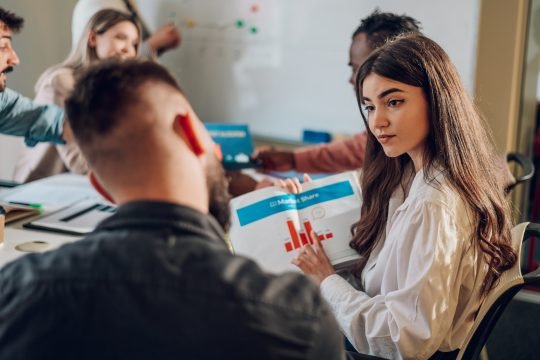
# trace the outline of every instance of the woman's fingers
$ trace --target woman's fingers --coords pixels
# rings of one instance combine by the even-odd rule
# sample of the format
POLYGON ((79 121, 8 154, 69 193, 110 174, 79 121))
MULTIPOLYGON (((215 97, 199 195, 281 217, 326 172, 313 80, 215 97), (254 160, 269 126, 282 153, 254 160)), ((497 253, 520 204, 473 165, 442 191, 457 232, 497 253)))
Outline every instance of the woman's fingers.
POLYGON ((291 263, 298 267, 303 271, 305 272, 304 269, 304 264, 301 260, 296 257, 291 260, 291 263))
POLYGON ((302 247, 301 251, 305 252, 308 256, 317 258, 317 255, 311 246, 312 245, 307 244, 302 247))
POLYGON ((302 185, 298 179, 299 178, 291 178, 287 179, 280 179, 274 183, 274 185, 280 187, 285 190, 293 194, 298 194, 302 192, 302 185))
POLYGON ((335 273, 335 272, 326 255, 319 241, 319 250, 315 251, 310 245, 306 245, 300 249, 296 257, 291 260, 291 262, 302 270, 307 275, 311 277, 319 284, 327 277, 335 273))
POLYGON ((276 182, 276 186, 278 186, 292 194, 297 194, 301 192, 302 191, 302 187, 300 183, 297 178, 293 178, 291 179, 287 179, 283 180, 281 179, 276 182))
POLYGON ((314 246, 318 254, 322 254, 326 255, 325 251, 317 234, 313 231, 311 231, 311 238, 312 238, 314 242, 314 246))
POLYGON ((296 193, 301 193, 302 191, 302 186, 299 180, 296 177, 292 179, 292 181, 294 185, 296 188, 296 193))
POLYGON ((299 253, 296 257, 291 260, 292 263, 301 269, 304 273, 309 274, 313 274, 314 272, 315 265, 312 261, 312 260, 307 254, 303 252, 299 252, 299 253))

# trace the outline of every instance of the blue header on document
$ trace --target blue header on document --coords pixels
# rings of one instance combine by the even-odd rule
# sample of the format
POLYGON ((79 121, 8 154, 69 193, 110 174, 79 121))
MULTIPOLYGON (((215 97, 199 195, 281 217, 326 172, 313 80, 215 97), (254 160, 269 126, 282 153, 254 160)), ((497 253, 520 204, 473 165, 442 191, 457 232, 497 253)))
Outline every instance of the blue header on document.
POLYGON ((272 215, 289 210, 300 210, 318 204, 352 195, 354 194, 350 181, 343 181, 337 183, 321 187, 298 194, 287 194, 276 196, 260 201, 237 210, 237 214, 239 219, 240 225, 244 226, 272 215))

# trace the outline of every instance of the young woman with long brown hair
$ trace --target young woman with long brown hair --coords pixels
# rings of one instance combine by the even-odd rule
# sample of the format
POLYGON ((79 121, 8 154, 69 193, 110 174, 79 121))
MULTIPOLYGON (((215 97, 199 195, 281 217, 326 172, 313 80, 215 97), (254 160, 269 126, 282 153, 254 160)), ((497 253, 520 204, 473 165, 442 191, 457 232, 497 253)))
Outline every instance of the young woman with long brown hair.
POLYGON ((394 39, 372 54, 359 69, 356 80, 356 91, 363 118, 369 133, 361 183, 363 198, 360 221, 353 225, 351 246, 361 255, 357 269, 364 289, 358 291, 335 273, 319 242, 313 247, 306 246, 292 262, 319 282, 323 295, 331 305, 344 333, 359 352, 394 358, 428 358, 433 355, 452 358, 463 343, 483 299, 497 281, 501 273, 515 263, 517 257, 510 245, 511 214, 503 192, 503 178, 497 175, 499 161, 481 118, 466 91, 456 70, 444 50, 433 41, 421 35, 409 35, 394 39))

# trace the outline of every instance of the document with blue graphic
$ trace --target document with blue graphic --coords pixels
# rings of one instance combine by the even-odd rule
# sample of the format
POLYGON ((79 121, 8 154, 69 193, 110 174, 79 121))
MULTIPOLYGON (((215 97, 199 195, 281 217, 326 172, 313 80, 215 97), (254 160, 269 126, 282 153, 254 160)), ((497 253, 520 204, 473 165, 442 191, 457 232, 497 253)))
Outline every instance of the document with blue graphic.
POLYGON ((220 146, 223 158, 222 161, 224 168, 228 170, 234 170, 260 166, 250 158, 255 148, 254 147, 248 125, 244 124, 207 123, 204 124, 213 140, 220 146))
POLYGON ((230 238, 235 253, 253 258, 264 270, 276 273, 293 270, 301 271, 290 263, 304 244, 313 244, 313 236, 318 236, 331 262, 336 269, 348 266, 358 258, 358 254, 348 246, 351 239, 350 227, 359 219, 362 200, 356 172, 348 172, 304 183, 302 193, 292 195, 279 187, 271 187, 252 192, 231 200, 232 212, 232 222, 230 238))

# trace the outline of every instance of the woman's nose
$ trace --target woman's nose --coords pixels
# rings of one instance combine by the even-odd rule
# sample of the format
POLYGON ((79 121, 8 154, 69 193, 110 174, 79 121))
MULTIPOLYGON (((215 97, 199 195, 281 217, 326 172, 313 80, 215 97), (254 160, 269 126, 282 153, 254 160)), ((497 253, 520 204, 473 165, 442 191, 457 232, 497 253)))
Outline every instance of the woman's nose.
POLYGON ((379 110, 375 110, 370 113, 370 119, 373 124, 374 129, 379 129, 387 127, 389 124, 389 122, 384 111, 379 110))

